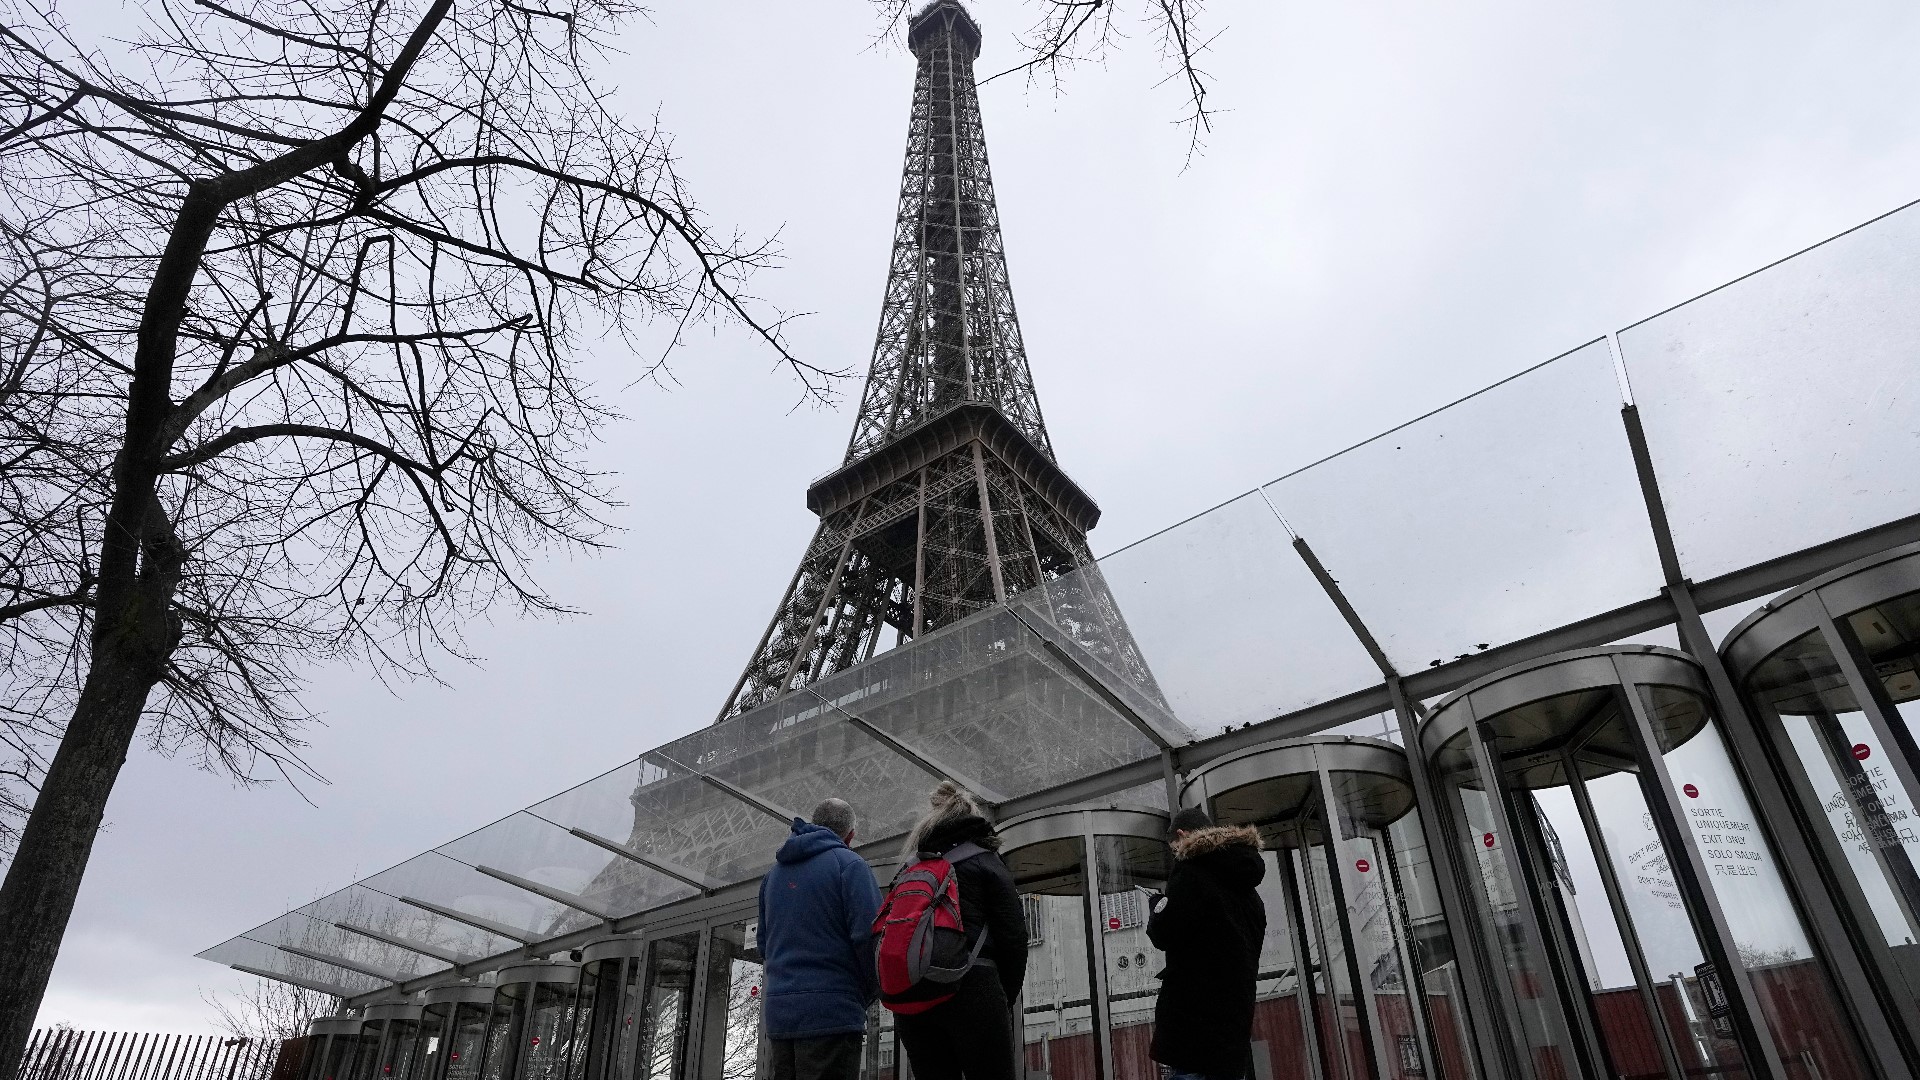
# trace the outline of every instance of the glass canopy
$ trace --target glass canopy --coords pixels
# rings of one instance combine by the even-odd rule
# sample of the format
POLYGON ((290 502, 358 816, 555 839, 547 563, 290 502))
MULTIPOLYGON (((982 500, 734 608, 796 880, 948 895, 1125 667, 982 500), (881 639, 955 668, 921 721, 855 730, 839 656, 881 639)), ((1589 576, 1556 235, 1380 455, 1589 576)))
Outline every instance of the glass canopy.
POLYGON ((1774 592, 1920 531, 1920 427, 1912 423, 1920 348, 1920 206, 1908 206, 1706 295, 1537 365, 1508 380, 1261 487, 974 618, 921 637, 724 724, 701 727, 584 783, 278 917, 199 954, 208 960, 347 997, 413 984, 583 930, 754 880, 768 863, 789 818, 830 793, 851 799, 874 840, 903 831, 933 778, 947 776, 1018 810, 1159 782, 1163 746, 1190 770, 1258 741, 1334 729, 1391 711, 1390 678, 1414 701, 1433 700, 1508 662, 1628 638, 1674 621, 1649 505, 1661 507, 1703 610, 1774 592), (1637 462, 1623 413, 1623 381, 1644 421, 1647 455, 1637 462))

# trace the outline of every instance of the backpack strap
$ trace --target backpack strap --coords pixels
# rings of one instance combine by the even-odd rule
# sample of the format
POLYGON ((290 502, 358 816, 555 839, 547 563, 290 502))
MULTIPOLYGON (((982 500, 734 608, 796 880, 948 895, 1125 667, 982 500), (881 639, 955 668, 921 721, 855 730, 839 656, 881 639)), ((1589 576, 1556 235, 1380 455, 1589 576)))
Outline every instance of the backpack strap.
POLYGON ((989 849, 973 841, 965 841, 948 850, 943 857, 952 865, 956 866, 963 862, 988 853, 989 849))

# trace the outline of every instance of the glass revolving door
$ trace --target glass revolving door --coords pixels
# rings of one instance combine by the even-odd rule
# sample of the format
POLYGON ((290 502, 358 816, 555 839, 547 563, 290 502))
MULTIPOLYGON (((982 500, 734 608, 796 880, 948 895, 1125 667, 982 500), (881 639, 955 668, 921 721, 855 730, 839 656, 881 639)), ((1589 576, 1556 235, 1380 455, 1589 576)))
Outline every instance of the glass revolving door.
POLYGON ((360 1057, 363 1027, 363 1019, 344 1017, 324 1017, 310 1022, 306 1062, 305 1080, 349 1080, 360 1057))
POLYGON ((584 1068, 582 1074, 586 1080, 635 1080, 646 984, 644 971, 645 941, 628 935, 595 942, 583 947, 582 996, 589 1004, 584 1068))
POLYGON ((430 989, 424 995, 420 1080, 475 1080, 480 1075, 490 1026, 497 1021, 504 1026, 507 1010, 495 1008, 493 986, 457 985, 430 989))
POLYGON ((1020 1008, 1025 1077, 1036 1080, 1157 1080, 1159 1071, 1149 1054, 1161 956, 1146 938, 1145 890, 1163 888, 1170 865, 1166 813, 1141 807, 1046 810, 1018 817, 1001 824, 1002 853, 1025 899, 1029 938, 1028 968, 1020 1008))
POLYGON ((1788 789, 1798 800, 1842 900, 1851 911, 1858 949, 1868 960, 1876 992, 1908 1054, 1920 1060, 1920 813, 1914 801, 1920 794, 1920 749, 1920 545, 1908 545, 1842 568, 1776 599, 1735 628, 1721 648, 1727 667, 1773 748, 1788 789))
POLYGON ((1853 1080, 1869 1075, 1791 895, 1710 707, 1706 676, 1690 658, 1671 650, 1638 647, 1562 653, 1495 673, 1446 698, 1429 715, 1420 736, 1461 854, 1462 875, 1496 974, 1492 978, 1521 1074, 1543 1080, 1577 1076, 1660 1077, 1769 1075, 1797 1080, 1853 1080))
POLYGON ((361 1080, 413 1080, 413 1071, 419 1065, 423 1010, 422 1006, 410 1004, 384 1004, 369 1007, 364 1014, 363 1039, 373 1043, 375 1047, 370 1069, 361 1080))
POLYGON ((1260 889, 1269 920, 1256 991, 1254 1053, 1255 1075, 1323 1080, 1414 1080, 1428 1077, 1471 1078, 1469 1037, 1451 938, 1443 918, 1414 800, 1414 790, 1405 754, 1393 744, 1367 739, 1306 739, 1257 747, 1210 764, 1190 775, 1182 801, 1205 808, 1218 824, 1255 826, 1260 831, 1269 869, 1260 889))
POLYGON ((507 1021, 492 1028, 482 1076, 489 1080, 580 1080, 585 1064, 585 1033, 590 1025, 591 1002, 581 997, 581 966, 570 963, 553 962, 522 965, 501 969, 495 989, 495 1004, 506 1009, 507 1021), (501 1038, 493 1038, 494 1032, 504 1032, 501 1038))

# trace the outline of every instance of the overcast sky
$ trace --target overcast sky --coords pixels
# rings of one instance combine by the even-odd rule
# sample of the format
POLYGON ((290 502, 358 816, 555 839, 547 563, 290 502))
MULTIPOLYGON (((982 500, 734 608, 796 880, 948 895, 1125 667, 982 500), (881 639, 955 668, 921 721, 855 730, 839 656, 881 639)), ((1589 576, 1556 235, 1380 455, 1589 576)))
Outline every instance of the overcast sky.
MULTIPOLYGON (((1106 68, 1080 70, 1061 99, 1002 79, 981 96, 1012 278, 1038 389, 1061 463, 1106 510, 1093 546, 1104 553, 1345 445, 1920 196, 1920 10, 1909 4, 1494 4, 1351 4, 1213 0, 1219 125, 1206 154, 1184 172, 1178 101, 1143 39, 1106 68)), ((310 703, 325 715, 308 758, 331 784, 249 791, 140 750, 122 772, 41 1018, 118 1029, 206 1031, 201 993, 244 978, 190 954, 711 721, 763 628, 813 528, 802 492, 844 452, 850 412, 792 410, 798 391, 743 334, 700 337, 677 360, 678 387, 626 387, 634 363, 613 345, 591 359, 605 390, 633 419, 611 430, 596 463, 620 474, 620 545, 600 559, 550 565, 544 580, 589 616, 473 627, 481 667, 448 666, 445 685, 382 686, 358 670, 316 671, 310 703)), ((827 366, 866 364, 881 296, 910 96, 912 58, 868 47, 877 23, 864 0, 657 0, 651 21, 632 24, 609 76, 636 115, 659 109, 696 191, 716 221, 782 237, 789 260, 756 288, 783 307, 816 312, 793 328, 799 352, 827 366)), ((983 71, 1016 56, 1008 35, 1027 21, 1014 0, 974 3, 987 32, 983 71)), ((80 26, 109 27, 135 8, 96 1, 66 7, 80 26)))

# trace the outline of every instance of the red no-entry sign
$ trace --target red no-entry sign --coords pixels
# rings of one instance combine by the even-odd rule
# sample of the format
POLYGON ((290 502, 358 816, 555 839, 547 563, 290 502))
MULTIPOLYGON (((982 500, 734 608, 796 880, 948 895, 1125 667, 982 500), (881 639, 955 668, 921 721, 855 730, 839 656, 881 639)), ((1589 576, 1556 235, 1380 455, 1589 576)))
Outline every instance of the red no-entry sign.
POLYGON ((1491 849, 1495 844, 1495 836, 1493 832, 1488 832, 1483 835, 1482 842, 1485 847, 1491 849))
POLYGON ((1117 917, 1110 917, 1107 921, 1107 926, 1110 931, 1118 931, 1121 927, 1121 919, 1117 917))
POLYGON ((1366 873, 1370 871, 1371 865, 1369 861, 1363 858, 1356 861, 1355 866, 1356 870, 1361 873, 1366 873))
POLYGON ((1682 792, 1689 798, 1698 798, 1700 793, 1698 787, 1693 784, 1689 783, 1682 786, 1682 792))
POLYGON ((1862 743, 1853 745, 1851 749, 1852 756, 1857 760, 1867 760, 1872 754, 1871 748, 1866 744, 1862 743))

